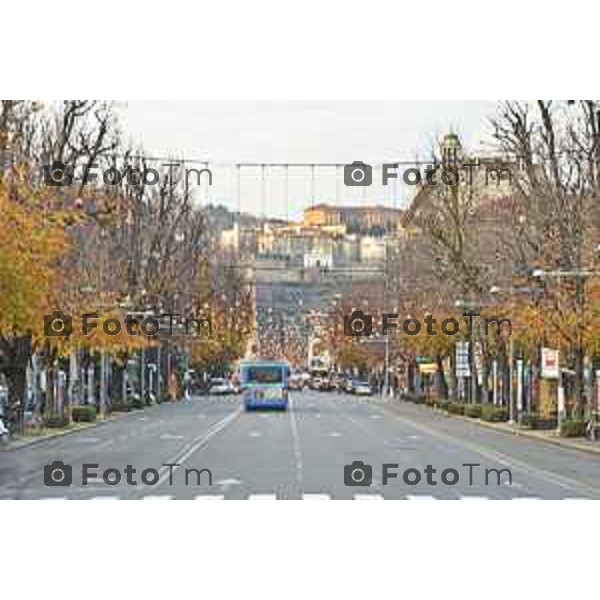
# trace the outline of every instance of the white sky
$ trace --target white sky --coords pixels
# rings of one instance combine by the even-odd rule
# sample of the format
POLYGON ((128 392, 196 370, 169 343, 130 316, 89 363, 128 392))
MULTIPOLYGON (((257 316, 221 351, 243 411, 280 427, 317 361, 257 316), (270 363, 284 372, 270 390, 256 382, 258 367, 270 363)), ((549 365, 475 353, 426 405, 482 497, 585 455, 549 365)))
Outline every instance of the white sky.
MULTIPOLYGON (((495 112, 496 102, 488 101, 316 101, 312 102, 228 101, 132 101, 122 107, 123 123, 126 133, 149 152, 157 156, 182 157, 209 161, 214 177, 212 186, 197 193, 200 202, 219 202, 231 208, 279 216, 296 216, 313 201, 345 204, 374 203, 402 206, 410 198, 411 188, 389 186, 385 188, 375 182, 370 188, 347 188, 341 182, 342 170, 317 168, 314 186, 311 182, 309 169, 293 169, 288 172, 287 184, 283 168, 266 169, 266 184, 261 184, 260 169, 243 169, 241 191, 238 195, 235 162, 273 163, 302 162, 347 163, 358 160, 374 165, 400 160, 427 159, 430 148, 449 130, 459 133, 466 147, 476 150, 489 132, 488 118, 495 112)), ((381 174, 374 167, 372 180, 379 181, 381 174)))

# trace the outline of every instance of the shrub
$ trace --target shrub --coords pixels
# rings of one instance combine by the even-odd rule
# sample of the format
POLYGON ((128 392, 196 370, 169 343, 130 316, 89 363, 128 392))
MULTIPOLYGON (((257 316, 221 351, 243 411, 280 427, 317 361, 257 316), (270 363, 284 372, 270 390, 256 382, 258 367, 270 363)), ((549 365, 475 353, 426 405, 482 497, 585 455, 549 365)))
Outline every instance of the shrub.
POLYGON ((145 403, 140 397, 136 395, 137 396, 132 396, 132 397, 129 402, 129 406, 134 409, 140 409, 144 408, 146 404, 145 403))
POLYGON ((535 429, 539 416, 536 412, 526 412, 521 414, 519 424, 524 427, 527 428, 535 429))
POLYGON ((481 412, 481 419, 490 422, 500 422, 507 421, 509 416, 508 413, 508 409, 504 407, 501 407, 489 404, 485 404, 487 405, 482 405, 481 412))
POLYGON ((560 429, 560 433, 561 437, 584 437, 586 430, 586 425, 585 421, 581 420, 566 420, 561 423, 560 429))
POLYGON ((448 405, 448 411, 450 414, 463 415, 464 413, 464 404, 455 402, 450 402, 448 405))
POLYGON ((131 406, 128 402, 124 402, 120 401, 118 402, 114 402, 110 407, 110 412, 130 412, 131 410, 131 406))
POLYGON ((557 418, 543 418, 536 412, 525 412, 520 415, 519 423, 523 427, 538 430, 552 430, 557 428, 557 418))
POLYGON ((435 405, 436 401, 434 398, 430 397, 426 397, 425 400, 425 404, 430 407, 432 407, 435 405))
POLYGON ((61 428, 66 427, 71 423, 68 417, 61 415, 50 415, 44 419, 44 425, 49 428, 61 428))
POLYGON ((85 405, 83 406, 76 406, 72 408, 71 415, 74 422, 92 422, 96 420, 96 407, 92 405, 85 405))
POLYGON ((472 418, 480 418, 482 413, 482 404, 468 404, 464 406, 464 416, 472 418))
POLYGON ((447 411, 449 407, 449 401, 447 400, 438 400, 435 405, 438 409, 447 411))

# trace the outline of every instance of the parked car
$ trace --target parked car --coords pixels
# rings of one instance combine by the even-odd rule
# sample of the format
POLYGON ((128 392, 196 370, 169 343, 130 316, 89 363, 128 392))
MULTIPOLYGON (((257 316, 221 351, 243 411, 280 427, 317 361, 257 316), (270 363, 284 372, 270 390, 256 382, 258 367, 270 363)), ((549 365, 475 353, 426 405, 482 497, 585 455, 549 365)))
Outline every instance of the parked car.
POLYGON ((305 383, 303 377, 299 374, 294 374, 290 376, 288 383, 289 389, 294 390, 301 390, 305 387, 305 383))
POLYGON ((309 387, 314 390, 319 390, 321 386, 321 381, 322 381, 321 377, 312 377, 309 382, 309 387))

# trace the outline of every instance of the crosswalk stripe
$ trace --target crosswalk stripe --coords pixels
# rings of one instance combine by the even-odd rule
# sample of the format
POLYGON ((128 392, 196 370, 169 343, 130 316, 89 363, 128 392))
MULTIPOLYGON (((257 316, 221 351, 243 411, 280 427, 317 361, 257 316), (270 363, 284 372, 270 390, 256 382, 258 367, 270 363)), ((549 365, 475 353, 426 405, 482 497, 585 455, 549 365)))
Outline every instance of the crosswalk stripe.
POLYGON ((407 495, 406 498, 408 500, 425 500, 427 501, 432 500, 436 500, 437 499, 433 496, 427 495, 407 495))
MULTIPOLYGON (((305 500, 334 500, 331 494, 323 493, 305 493, 300 495, 300 499, 305 500)), ((246 499, 253 500, 277 500, 277 494, 273 493, 258 493, 250 494, 246 499)), ((380 494, 371 494, 360 493, 352 495, 354 500, 385 500, 386 498, 380 494)), ((225 500, 224 494, 204 494, 193 497, 193 500, 225 500)), ((430 495, 408 495, 403 498, 409 500, 427 501, 434 500, 444 500, 430 495)), ((456 499, 469 501, 486 500, 493 500, 494 498, 486 496, 462 495, 456 499)), ((172 495, 149 495, 140 498, 144 500, 172 500, 177 499, 172 495)), ((86 498, 90 500, 120 500, 121 498, 117 495, 99 495, 86 498)), ((56 496, 38 498, 38 500, 49 501, 61 501, 75 499, 72 497, 56 496)), ((514 496, 509 500, 526 501, 535 501, 542 499, 538 497, 521 496, 514 496)), ((559 500, 589 500, 589 498, 583 497, 564 497, 559 500)), ((444 498, 449 500, 452 498, 444 498)))
POLYGON ((195 496, 194 500, 225 500, 224 495, 219 495, 213 494, 211 495, 201 495, 195 496))
POLYGON ((247 499, 252 500, 275 500, 277 499, 276 494, 250 494, 249 498, 247 499))
POLYGON ((143 500, 172 500, 174 496, 170 495, 149 495, 143 497, 143 500))
POLYGON ((354 497, 355 500, 384 500, 383 496, 379 494, 355 494, 354 497))
POLYGON ((112 496, 106 495, 104 496, 96 496, 88 498, 91 500, 119 500, 119 497, 117 496, 112 496))

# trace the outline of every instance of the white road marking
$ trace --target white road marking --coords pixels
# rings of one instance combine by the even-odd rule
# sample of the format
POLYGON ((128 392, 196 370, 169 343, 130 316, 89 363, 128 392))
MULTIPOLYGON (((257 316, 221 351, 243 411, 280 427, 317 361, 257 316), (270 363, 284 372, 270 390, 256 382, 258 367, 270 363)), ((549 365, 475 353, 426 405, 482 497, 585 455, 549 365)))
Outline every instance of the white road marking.
POLYGON ((509 481, 505 481, 504 480, 503 485, 510 487, 520 488, 523 487, 523 484, 516 482, 514 482, 510 483, 509 481))
POLYGON ((262 433, 257 431, 253 431, 249 433, 249 437, 262 437, 262 433))
POLYGON ((210 439, 221 431, 242 413, 242 406, 210 427, 204 435, 197 438, 189 445, 182 452, 163 464, 168 465, 179 465, 171 467, 167 466, 162 468, 159 472, 159 481, 153 486, 155 490, 160 486, 191 456, 200 449, 207 444, 210 439))
POLYGON ((199 495, 194 497, 194 500, 224 500, 224 495, 219 495, 213 494, 211 495, 199 495))
POLYGON ((384 418, 380 415, 374 414, 369 416, 370 419, 380 419, 384 418))
POLYGON ((289 403, 289 410, 291 426, 293 447, 295 462, 295 468, 296 482, 301 490, 303 486, 303 463, 300 445, 298 429, 295 414, 293 396, 290 396, 289 403))
MULTIPOLYGON (((306 493, 301 495, 301 500, 334 500, 330 494, 322 493, 306 493)), ((436 500, 455 500, 452 498, 438 498, 428 495, 408 495, 398 500, 423 500, 427 501, 436 500)), ((277 500, 277 495, 274 493, 258 493, 251 494, 245 499, 252 500, 277 500)), ((361 501, 380 500, 387 500, 380 494, 362 494, 354 494, 353 499, 361 501)), ((192 500, 225 500, 224 494, 205 494, 195 496, 192 500)), ((175 500, 175 496, 169 495, 149 495, 140 498, 144 500, 175 500)), ((122 500, 118 495, 101 495, 88 498, 88 500, 122 500)), ((494 500, 494 498, 483 496, 458 496, 457 500, 494 500)), ((62 501, 76 499, 72 497, 43 497, 38 499, 44 501, 62 501)), ((512 500, 529 501, 537 501, 543 499, 538 497, 513 497, 512 500)), ((589 500, 592 498, 580 497, 565 497, 558 500, 589 500)))
POLYGON ((423 500, 427 501, 432 500, 437 500, 434 496, 424 495, 407 495, 406 498, 408 500, 423 500))
POLYGON ((159 436, 160 441, 161 440, 179 440, 184 438, 184 436, 183 435, 179 435, 167 433, 164 433, 159 436))
POLYGON ((490 500, 490 498, 485 496, 462 496, 458 499, 463 500, 490 500))
POLYGON ((146 500, 170 500, 174 499, 174 497, 170 495, 148 495, 150 496, 145 496, 141 499, 146 500))
POLYGON ((112 496, 107 495, 103 496, 95 496, 88 499, 90 500, 119 500, 119 497, 117 496, 112 496))
POLYGON ((338 432, 334 431, 330 433, 329 432, 329 437, 342 437, 342 434, 338 432))
POLYGON ((277 499, 276 494, 250 494, 248 499, 251 500, 275 500, 277 499))
POLYGON ((355 494, 354 497, 355 500, 384 500, 383 496, 379 494, 355 494))
POLYGON ((241 485, 242 481, 239 480, 234 478, 229 478, 231 479, 225 479, 215 482, 215 485, 221 486, 226 488, 235 485, 241 485))

